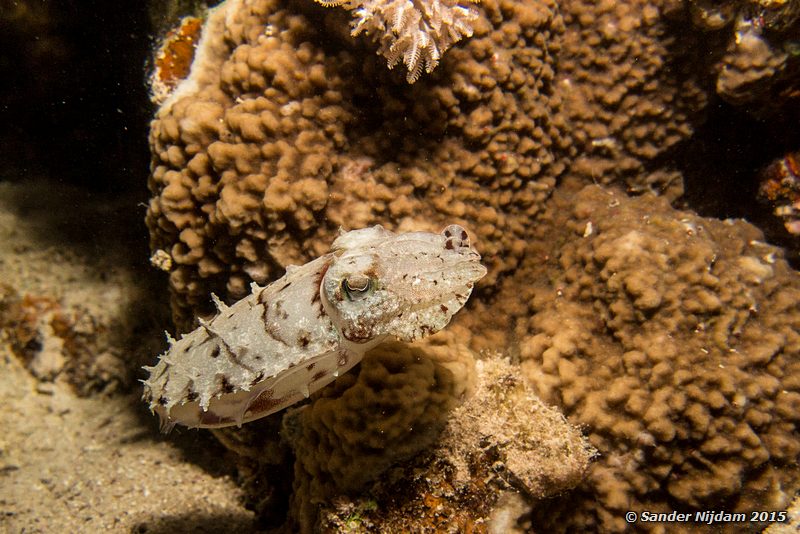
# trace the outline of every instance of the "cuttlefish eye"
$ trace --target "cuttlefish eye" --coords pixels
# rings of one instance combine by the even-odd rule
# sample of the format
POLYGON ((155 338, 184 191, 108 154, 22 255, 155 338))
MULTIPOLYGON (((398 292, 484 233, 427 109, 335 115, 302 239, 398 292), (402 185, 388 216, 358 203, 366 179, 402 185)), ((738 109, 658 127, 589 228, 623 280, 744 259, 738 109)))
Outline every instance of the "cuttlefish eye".
POLYGON ((364 275, 356 274, 343 279, 342 284, 342 289, 344 293, 350 301, 356 301, 364 298, 370 293, 373 287, 373 283, 371 279, 364 275))

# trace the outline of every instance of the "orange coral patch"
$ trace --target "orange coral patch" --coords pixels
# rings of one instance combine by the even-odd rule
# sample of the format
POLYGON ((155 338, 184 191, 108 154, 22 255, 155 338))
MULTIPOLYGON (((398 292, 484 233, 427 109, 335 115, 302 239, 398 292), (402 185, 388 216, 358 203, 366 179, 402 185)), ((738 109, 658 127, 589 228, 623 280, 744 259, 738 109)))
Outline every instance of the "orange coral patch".
POLYGON ((155 63, 156 67, 155 72, 156 79, 172 89, 182 80, 188 76, 194 57, 195 50, 200 37, 203 21, 196 17, 183 17, 178 27, 168 32, 156 56, 155 63))

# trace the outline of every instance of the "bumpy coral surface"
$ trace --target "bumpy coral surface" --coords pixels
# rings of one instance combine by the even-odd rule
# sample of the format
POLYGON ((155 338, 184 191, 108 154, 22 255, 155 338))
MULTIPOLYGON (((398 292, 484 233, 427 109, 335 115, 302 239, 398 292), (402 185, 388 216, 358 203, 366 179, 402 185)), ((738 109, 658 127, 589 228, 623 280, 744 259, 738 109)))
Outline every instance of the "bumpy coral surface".
POLYGON ((543 499, 571 489, 580 482, 594 453, 577 428, 570 426, 558 410, 547 406, 533 393, 523 377, 518 366, 496 356, 477 362, 477 392, 461 406, 454 410, 435 451, 454 467, 453 483, 458 486, 471 476, 475 484, 475 464, 491 465, 498 478, 529 497, 543 499))
POLYGON ((797 33, 800 28, 800 2, 793 0, 726 0, 722 2, 706 0, 685 0, 692 23, 703 31, 707 37, 699 43, 706 56, 712 59, 708 69, 709 75, 716 79, 716 91, 719 96, 749 113, 763 117, 772 117, 787 113, 796 120, 796 106, 800 84, 800 56, 797 45, 797 33))
POLYGON ((736 511, 784 509, 798 488, 800 401, 800 277, 781 259, 777 250, 760 242, 760 232, 742 221, 718 221, 671 209, 665 200, 646 196, 630 200, 621 194, 590 186, 577 195, 557 199, 552 214, 550 264, 532 303, 534 315, 521 331, 531 331, 521 341, 522 368, 544 400, 561 406, 572 423, 582 424, 600 455, 578 492, 564 499, 562 514, 555 505, 539 515, 539 520, 550 527, 616 531, 625 530, 624 512, 714 509, 736 511))
POLYGON ((197 311, 210 312, 210 291, 232 300, 245 296, 250 280, 264 283, 281 275, 286 264, 300 264, 320 255, 341 226, 349 230, 381 222, 390 228, 440 231, 446 222, 457 221, 474 233, 494 279, 516 267, 525 250, 526 224, 541 208, 563 166, 554 155, 565 146, 559 98, 553 94, 554 61, 563 27, 553 1, 523 3, 506 0, 480 3, 473 36, 449 49, 433 73, 411 86, 347 34, 338 38, 320 19, 340 27, 336 11, 312 4, 259 0, 223 4, 208 18, 190 77, 160 109, 151 127, 151 144, 154 158, 150 187, 154 195, 147 214, 152 247, 172 256, 170 277, 176 318, 185 330, 197 311))
POLYGON ((658 162, 676 145, 690 136, 706 104, 706 97, 692 73, 691 60, 692 37, 682 28, 671 28, 663 16, 663 2, 640 0, 621 2, 609 1, 569 0, 560 4, 567 29, 558 66, 557 82, 572 133, 572 156, 571 171, 595 183, 622 183, 630 190, 638 193, 649 191, 675 198, 683 192, 682 180, 676 168, 658 162))
POLYGON ((392 229, 438 230, 447 221, 456 221, 472 231, 489 265, 488 285, 513 273, 519 266, 529 244, 528 230, 565 168, 589 181, 622 183, 633 191, 659 191, 673 198, 682 192, 682 178, 664 156, 690 135, 704 108, 705 96, 692 76, 692 40, 676 40, 677 29, 664 18, 661 6, 645 2, 531 1, 490 0, 469 7, 479 15, 471 24, 473 35, 451 46, 435 70, 410 87, 396 71, 388 71, 371 43, 349 36, 345 14, 307 1, 247 0, 220 4, 205 26, 190 77, 159 110, 150 130, 153 165, 150 187, 153 194, 147 217, 153 251, 168 256, 175 317, 181 330, 190 329, 194 314, 211 312, 208 294, 213 291, 230 301, 243 297, 251 279, 262 284, 281 275, 286 264, 301 264, 320 254, 339 228, 360 228, 379 222, 392 229))
POLYGON ((408 458, 430 446, 444 426, 448 414, 463 394, 463 380, 455 380, 453 372, 428 357, 420 349, 394 342, 384 344, 366 354, 358 372, 345 375, 323 391, 315 402, 284 419, 285 434, 296 453, 294 499, 295 517, 303 531, 312 531, 315 504, 340 493, 361 490, 394 463, 408 458))
POLYGON ((352 376, 349 383, 331 385, 314 404, 284 418, 284 432, 296 454, 293 506, 298 528, 304 531, 402 532, 463 531, 509 514, 507 500, 516 502, 514 520, 530 511, 529 498, 542 499, 570 489, 580 482, 594 453, 578 429, 568 424, 559 411, 544 405, 528 388, 518 368, 497 356, 474 363, 471 351, 437 344, 434 339, 419 348, 396 343, 383 345, 367 355, 357 376, 352 376), (518 493, 524 496, 520 503, 510 498, 518 493), (456 407, 470 391, 471 395, 463 405, 456 407), (409 458, 429 448, 429 453, 409 458))

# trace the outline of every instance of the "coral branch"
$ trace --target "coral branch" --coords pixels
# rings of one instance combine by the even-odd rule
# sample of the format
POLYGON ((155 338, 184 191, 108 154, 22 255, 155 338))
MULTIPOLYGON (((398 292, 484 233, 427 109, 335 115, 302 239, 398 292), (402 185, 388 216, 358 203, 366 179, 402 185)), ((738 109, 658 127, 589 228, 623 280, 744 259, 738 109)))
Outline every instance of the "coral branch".
POLYGON ((429 73, 436 67, 443 53, 462 38, 472 36, 472 24, 478 17, 478 12, 470 6, 463 6, 454 0, 315 0, 325 7, 341 6, 353 12, 351 35, 356 36, 362 33, 370 34, 379 44, 378 53, 384 56, 390 69, 402 60, 408 70, 407 81, 413 84, 419 77, 423 68, 429 73))

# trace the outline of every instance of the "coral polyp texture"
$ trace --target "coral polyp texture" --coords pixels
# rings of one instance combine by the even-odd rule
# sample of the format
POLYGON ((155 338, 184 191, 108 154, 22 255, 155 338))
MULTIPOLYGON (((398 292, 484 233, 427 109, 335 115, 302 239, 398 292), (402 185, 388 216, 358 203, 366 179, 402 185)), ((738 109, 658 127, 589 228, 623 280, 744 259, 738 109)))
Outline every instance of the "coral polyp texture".
POLYGON ((528 222, 540 211, 564 165, 556 155, 567 147, 560 97, 553 93, 554 59, 564 27, 554 1, 529 2, 487 1, 472 7, 482 13, 475 21, 473 34, 443 55, 437 70, 410 86, 387 69, 381 58, 348 36, 326 31, 328 18, 339 27, 338 12, 312 3, 248 0, 224 2, 208 15, 190 75, 159 108, 151 128, 152 169, 147 220, 153 250, 168 254, 159 264, 169 269, 173 311, 180 331, 192 330, 196 314, 213 314, 208 295, 213 292, 228 303, 247 295, 250 281, 264 284, 281 276, 286 265, 304 263, 325 253, 340 227, 351 230, 379 223, 392 230, 438 230, 451 221, 473 230, 489 270, 489 283, 515 270, 526 251, 528 222))
POLYGON ((623 2, 568 0, 560 3, 567 29, 558 63, 557 88, 563 100, 572 138, 569 170, 589 181, 602 184, 619 183, 635 194, 649 191, 675 199, 683 193, 682 175, 673 163, 663 163, 670 151, 691 135, 700 121, 707 102, 707 96, 696 73, 695 38, 682 27, 678 36, 663 15, 670 3, 635 0, 623 2))
POLYGON ((634 198, 592 186, 577 194, 555 197, 548 237, 555 245, 550 252, 552 262, 532 302, 532 318, 520 329, 522 369, 544 401, 559 405, 572 423, 582 425, 600 456, 577 491, 536 513, 542 528, 619 532, 628 529, 623 512, 719 509, 744 512, 761 509, 784 510, 800 486, 800 438, 800 276, 781 259, 779 250, 762 242, 759 230, 742 221, 708 219, 672 209, 665 200, 649 196, 634 198))
POLYGON ((437 66, 444 52, 461 39, 473 35, 472 27, 479 15, 475 9, 452 0, 315 0, 323 6, 342 6, 353 12, 352 33, 354 37, 362 33, 369 35, 379 44, 378 53, 384 56, 390 69, 402 60, 408 71, 406 78, 409 83, 415 83, 424 69, 428 74, 437 66))
POLYGON ((800 55, 798 49, 797 33, 800 28, 800 3, 794 0, 730 0, 723 2, 714 2, 703 0, 688 0, 692 23, 705 32, 708 37, 702 43, 702 47, 712 60, 709 66, 709 74, 716 79, 716 93, 728 102, 751 114, 764 118, 788 115, 788 121, 797 120, 798 115, 795 111, 800 94, 800 55))
POLYGON ((316 402, 284 418, 284 433, 297 455, 292 510, 296 529, 304 532, 341 531, 356 510, 361 510, 361 524, 376 532, 466 531, 472 525, 489 522, 506 497, 520 493, 541 499, 569 489, 580 482, 594 452, 578 430, 567 423, 559 412, 544 405, 525 384, 518 368, 496 357, 475 363, 469 350, 434 345, 415 347, 388 342, 367 354, 358 373, 324 390, 316 402), (428 449, 429 453, 396 467, 391 477, 375 482, 391 467, 428 449))
MULTIPOLYGON (((286 264, 301 264, 322 254, 340 226, 349 229, 381 224, 392 230, 435 230, 450 220, 474 230, 489 268, 488 284, 517 273, 530 245, 527 230, 565 171, 590 183, 619 184, 636 193, 651 191, 675 198, 684 190, 682 176, 670 155, 702 119, 708 97, 701 82, 696 33, 675 33, 686 28, 665 17, 669 10, 646 2, 530 1, 491 0, 466 6, 478 15, 470 23, 473 32, 443 53, 435 70, 409 85, 388 68, 369 42, 351 37, 344 11, 311 2, 267 0, 229 0, 211 11, 203 29, 189 76, 160 107, 151 128, 152 172, 149 186, 153 194, 147 216, 152 248, 170 274, 173 310, 180 330, 192 329, 195 315, 211 314, 207 296, 213 291, 227 303, 245 296, 250 280, 263 284, 280 276, 286 264)), ((401 11, 384 11, 401 3, 365 3, 352 10, 354 16, 375 8, 370 24, 401 11)), ((399 43, 392 27, 386 26, 379 41, 399 43)), ((421 10, 426 3, 403 2, 407 9, 421 10)))
POLYGON ((314 511, 317 504, 338 494, 362 490, 394 463, 409 458, 432 445, 444 426, 448 413, 458 403, 461 384, 447 368, 426 357, 420 350, 398 343, 387 343, 370 352, 357 373, 350 374, 323 391, 319 399, 293 416, 284 419, 284 431, 296 454, 293 502, 295 520, 304 532, 313 531, 314 511))

